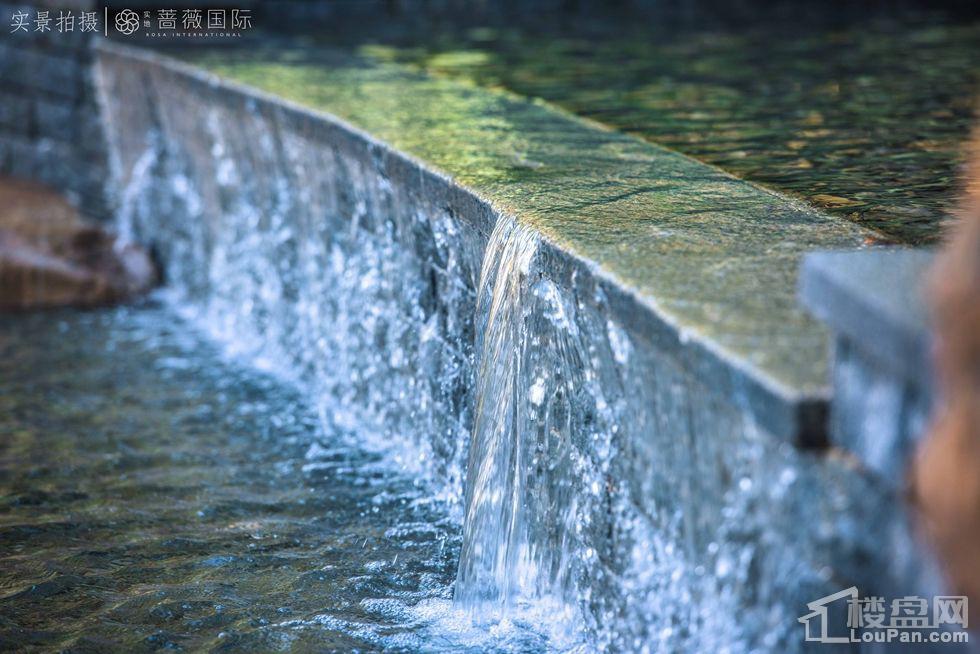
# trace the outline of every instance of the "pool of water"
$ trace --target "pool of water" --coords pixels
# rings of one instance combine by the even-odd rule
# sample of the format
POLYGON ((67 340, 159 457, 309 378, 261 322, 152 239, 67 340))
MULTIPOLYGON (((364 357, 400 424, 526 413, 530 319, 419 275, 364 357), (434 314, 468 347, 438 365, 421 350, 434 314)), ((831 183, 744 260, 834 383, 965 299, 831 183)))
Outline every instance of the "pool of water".
POLYGON ((572 112, 674 148, 747 179, 805 199, 830 212, 881 232, 885 240, 921 244, 936 240, 954 202, 962 142, 975 122, 975 100, 980 91, 980 17, 915 8, 849 7, 833 3, 805 3, 801 7, 767 3, 738 3, 743 13, 735 17, 719 15, 719 8, 705 2, 677 15, 677 7, 650 8, 646 11, 601 10, 587 4, 577 11, 574 4, 554 15, 533 10, 519 16, 470 17, 442 20, 375 12, 339 29, 334 21, 318 36, 305 36, 279 45, 268 55, 320 45, 349 48, 365 56, 414 65, 427 71, 550 101, 572 112))
POLYGON ((231 651, 545 651, 553 648, 547 637, 518 618, 483 625, 452 609, 451 600, 460 544, 459 512, 435 500, 425 481, 402 472, 392 462, 341 437, 323 433, 316 415, 292 386, 243 364, 200 336, 165 305, 152 302, 138 308, 0 316, 0 649, 39 651, 146 651, 164 649, 231 651))

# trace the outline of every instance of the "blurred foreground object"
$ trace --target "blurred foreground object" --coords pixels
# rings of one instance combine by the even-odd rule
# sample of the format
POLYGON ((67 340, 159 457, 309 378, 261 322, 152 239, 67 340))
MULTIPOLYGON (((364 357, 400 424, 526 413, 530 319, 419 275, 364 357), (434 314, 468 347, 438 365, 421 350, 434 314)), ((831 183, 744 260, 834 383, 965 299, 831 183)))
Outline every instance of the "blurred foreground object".
POLYGON ((101 227, 86 220, 59 194, 43 186, 29 182, 0 178, 0 310, 30 309, 59 306, 97 306, 126 300, 149 290, 157 281, 156 270, 147 252, 137 246, 123 243, 101 227))
POLYGON ((936 368, 941 391, 941 401, 929 438, 924 442, 913 471, 914 488, 924 514, 925 527, 938 549, 950 581, 958 593, 966 594, 975 602, 980 601, 980 131, 970 145, 970 164, 967 170, 965 193, 956 230, 938 258, 932 280, 936 333, 936 368))

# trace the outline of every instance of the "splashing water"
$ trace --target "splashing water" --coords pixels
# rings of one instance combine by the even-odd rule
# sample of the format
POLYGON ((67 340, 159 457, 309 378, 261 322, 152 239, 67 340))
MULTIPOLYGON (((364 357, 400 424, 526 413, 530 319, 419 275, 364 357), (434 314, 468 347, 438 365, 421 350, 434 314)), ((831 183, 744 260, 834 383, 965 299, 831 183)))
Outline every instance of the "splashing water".
POLYGON ((90 312, 60 311, 0 317, 0 510, 0 642, 4 651, 290 651, 498 652, 502 654, 545 654, 552 646, 532 625, 503 622, 485 630, 449 604, 460 532, 458 521, 415 475, 405 474, 341 434, 323 432, 305 394, 249 366, 238 365, 164 305, 153 303, 90 312))
MULTIPOLYGON (((540 271, 533 270, 538 236, 512 219, 500 219, 481 259, 452 216, 409 213, 382 221, 375 209, 392 191, 358 174, 350 205, 326 216, 331 228, 295 217, 285 182, 271 181, 266 207, 236 192, 248 170, 234 151, 240 144, 205 120, 201 127, 212 143, 204 152, 214 169, 215 191, 188 176, 185 155, 175 143, 151 138, 121 187, 123 227, 138 238, 155 242, 166 264, 171 287, 164 297, 181 316, 206 330, 228 353, 301 388, 316 407, 324 432, 354 435, 363 448, 380 454, 403 471, 419 475, 453 515, 462 503, 469 527, 453 604, 432 604, 421 621, 475 641, 485 632, 531 634, 548 624, 547 647, 566 650, 581 646, 581 626, 570 626, 574 603, 564 601, 565 555, 549 539, 557 500, 547 492, 548 475, 539 476, 540 436, 535 430, 537 414, 549 410, 556 388, 554 352, 545 348, 536 353, 534 343, 558 327, 564 308, 549 309, 540 271), (481 266, 476 294, 464 285, 471 262, 481 266), (468 469, 457 472, 455 459, 468 455, 468 469), (222 197, 221 207, 207 208, 208 195, 222 197), (402 244, 412 238, 419 240, 419 254, 402 244), (528 493, 536 496, 541 505, 527 502, 528 493), (467 454, 470 433, 474 452, 467 454)), ((575 515, 575 502, 561 508, 562 515, 575 515)), ((309 150, 290 150, 290 156, 309 157, 309 150)))

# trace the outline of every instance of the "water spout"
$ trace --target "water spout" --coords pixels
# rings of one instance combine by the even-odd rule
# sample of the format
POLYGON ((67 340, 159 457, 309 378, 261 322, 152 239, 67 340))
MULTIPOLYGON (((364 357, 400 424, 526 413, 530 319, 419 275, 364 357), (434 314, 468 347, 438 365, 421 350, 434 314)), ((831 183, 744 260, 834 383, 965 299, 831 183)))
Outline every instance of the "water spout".
MULTIPOLYGON (((596 405, 604 404, 588 353, 590 349, 576 323, 576 294, 550 280, 538 233, 505 216, 497 221, 487 247, 480 276, 476 321, 476 362, 475 405, 466 481, 464 532, 454 595, 454 604, 477 620, 524 619, 548 622, 551 642, 575 643, 582 633, 580 576, 597 555, 590 541, 592 523, 606 486, 603 469, 582 448, 575 435, 591 433, 602 442, 608 433, 596 405)), ((608 463, 608 449, 590 438, 588 447, 605 451, 608 463)))
POLYGON ((535 588, 539 572, 530 556, 526 521, 523 515, 526 486, 523 478, 526 464, 519 416, 527 397, 520 357, 527 334, 524 323, 530 268, 538 248, 537 235, 512 220, 502 218, 497 223, 490 238, 481 271, 477 312, 477 376, 474 420, 467 472, 464 535, 454 599, 458 605, 470 609, 487 601, 506 608, 514 596, 535 588))

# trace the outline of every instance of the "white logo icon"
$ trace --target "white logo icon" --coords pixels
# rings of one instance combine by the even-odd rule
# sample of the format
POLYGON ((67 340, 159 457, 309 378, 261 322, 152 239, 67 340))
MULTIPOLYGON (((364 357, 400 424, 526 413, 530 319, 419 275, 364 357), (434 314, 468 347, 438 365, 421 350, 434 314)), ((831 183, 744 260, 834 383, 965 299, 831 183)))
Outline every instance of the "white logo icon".
POLYGON ((117 14, 115 18, 115 26, 118 31, 125 35, 133 34, 139 27, 139 16, 135 11, 128 9, 124 9, 117 14))

